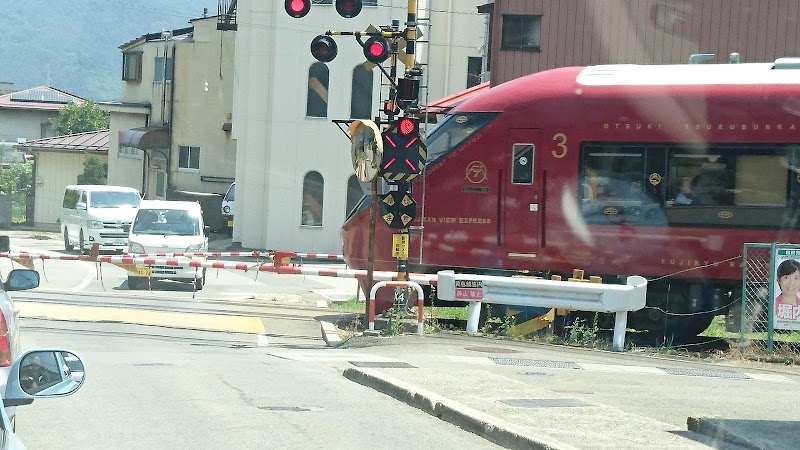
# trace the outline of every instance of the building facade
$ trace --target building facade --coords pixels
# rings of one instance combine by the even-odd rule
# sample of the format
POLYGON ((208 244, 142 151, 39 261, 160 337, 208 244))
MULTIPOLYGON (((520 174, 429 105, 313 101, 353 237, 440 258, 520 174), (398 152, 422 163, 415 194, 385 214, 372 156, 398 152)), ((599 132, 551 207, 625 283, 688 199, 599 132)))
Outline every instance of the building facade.
POLYGON ((136 187, 149 199, 175 199, 176 192, 223 193, 234 179, 236 152, 236 145, 231 136, 233 85, 234 32, 217 30, 217 16, 192 19, 188 28, 144 35, 122 45, 122 101, 101 104, 102 108, 111 113, 109 145, 109 184, 136 187))
MULTIPOLYGON (((389 26, 396 19, 404 29, 408 4, 406 0, 365 1, 361 13, 355 18, 345 19, 338 16, 331 1, 315 1, 308 15, 296 20, 285 13, 280 2, 241 0, 237 6, 236 76, 234 90, 233 135, 237 142, 236 179, 237 184, 233 239, 246 248, 334 253, 341 253, 340 229, 348 213, 362 197, 363 191, 354 174, 346 122, 341 128, 332 121, 376 117, 381 100, 387 97, 388 83, 379 69, 366 64, 362 48, 352 36, 335 36, 339 55, 328 64, 318 63, 309 52, 312 39, 328 30, 363 31, 369 27, 389 26)), ((424 70, 421 94, 422 101, 432 101, 480 83, 487 17, 478 13, 477 8, 483 1, 420 0, 418 16, 422 33, 416 53, 416 61, 424 70)), ((402 77, 403 65, 398 64, 398 73, 402 77)))
POLYGON ((728 63, 731 53, 737 53, 740 62, 769 62, 778 58, 800 56, 800 2, 793 0, 733 0, 729 1, 683 0, 497 0, 483 8, 492 15, 492 26, 489 63, 492 86, 532 73, 557 67, 626 63, 643 64, 687 64, 691 54, 713 54, 706 62, 728 63))

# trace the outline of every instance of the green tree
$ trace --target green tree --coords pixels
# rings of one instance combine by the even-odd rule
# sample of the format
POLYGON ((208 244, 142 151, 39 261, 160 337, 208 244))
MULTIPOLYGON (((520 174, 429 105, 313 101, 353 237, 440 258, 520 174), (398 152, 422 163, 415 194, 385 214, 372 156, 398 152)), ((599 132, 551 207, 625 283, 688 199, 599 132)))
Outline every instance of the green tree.
POLYGON ((84 172, 77 177, 77 184, 107 184, 108 165, 101 160, 102 159, 95 155, 87 155, 84 164, 84 172))
POLYGON ((50 120, 56 135, 65 135, 109 129, 110 117, 110 113, 102 111, 97 104, 90 101, 88 101, 80 105, 72 102, 60 110, 58 116, 50 120))

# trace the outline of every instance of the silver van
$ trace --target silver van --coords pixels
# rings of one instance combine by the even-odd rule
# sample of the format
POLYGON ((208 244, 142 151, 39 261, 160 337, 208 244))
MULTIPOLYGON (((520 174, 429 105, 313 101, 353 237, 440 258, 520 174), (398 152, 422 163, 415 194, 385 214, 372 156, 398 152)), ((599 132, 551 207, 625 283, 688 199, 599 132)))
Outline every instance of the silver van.
POLYGON ((88 251, 94 243, 98 243, 100 251, 123 251, 127 249, 130 227, 142 197, 136 188, 101 185, 71 185, 66 187, 62 207, 62 213, 59 220, 66 250, 71 251, 77 246, 81 252, 88 251))

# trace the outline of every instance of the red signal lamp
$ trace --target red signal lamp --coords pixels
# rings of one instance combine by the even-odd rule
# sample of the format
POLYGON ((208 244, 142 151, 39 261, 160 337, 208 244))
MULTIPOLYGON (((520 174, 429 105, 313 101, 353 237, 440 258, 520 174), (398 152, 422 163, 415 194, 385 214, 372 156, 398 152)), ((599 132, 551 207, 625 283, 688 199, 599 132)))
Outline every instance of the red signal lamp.
POLYGON ((418 123, 412 118, 408 117, 404 117, 399 120, 398 125, 398 130, 401 136, 407 137, 412 136, 419 133, 418 123))
POLYGON ((296 18, 301 18, 308 14, 309 10, 310 11, 312 0, 285 0, 285 10, 291 17, 296 18))
POLYGON ((382 37, 376 36, 372 36, 365 42, 363 48, 365 57, 370 63, 379 64, 386 60, 390 53, 390 48, 388 42, 382 37))
POLYGON ((336 10, 339 15, 345 18, 352 18, 357 16, 361 12, 362 6, 362 0, 336 0, 335 5, 336 10))
POLYGON ((313 57, 320 62, 327 63, 333 60, 338 55, 338 48, 336 43, 332 37, 325 35, 319 35, 312 40, 310 49, 313 57))

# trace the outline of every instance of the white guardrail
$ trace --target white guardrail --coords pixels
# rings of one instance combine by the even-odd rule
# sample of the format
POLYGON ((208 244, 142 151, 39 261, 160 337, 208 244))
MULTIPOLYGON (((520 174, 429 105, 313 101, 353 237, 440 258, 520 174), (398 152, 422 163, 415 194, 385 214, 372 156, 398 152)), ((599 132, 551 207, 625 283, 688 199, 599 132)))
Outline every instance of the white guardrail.
POLYGON ((613 341, 613 349, 619 351, 624 350, 624 343, 628 312, 641 309, 645 306, 647 281, 643 276, 628 276, 626 285, 621 285, 508 277, 465 274, 457 274, 452 271, 439 271, 437 295, 440 300, 451 301, 470 301, 467 324, 467 333, 472 334, 477 332, 480 310, 482 302, 498 304, 565 309, 570 310, 616 313, 613 341))

